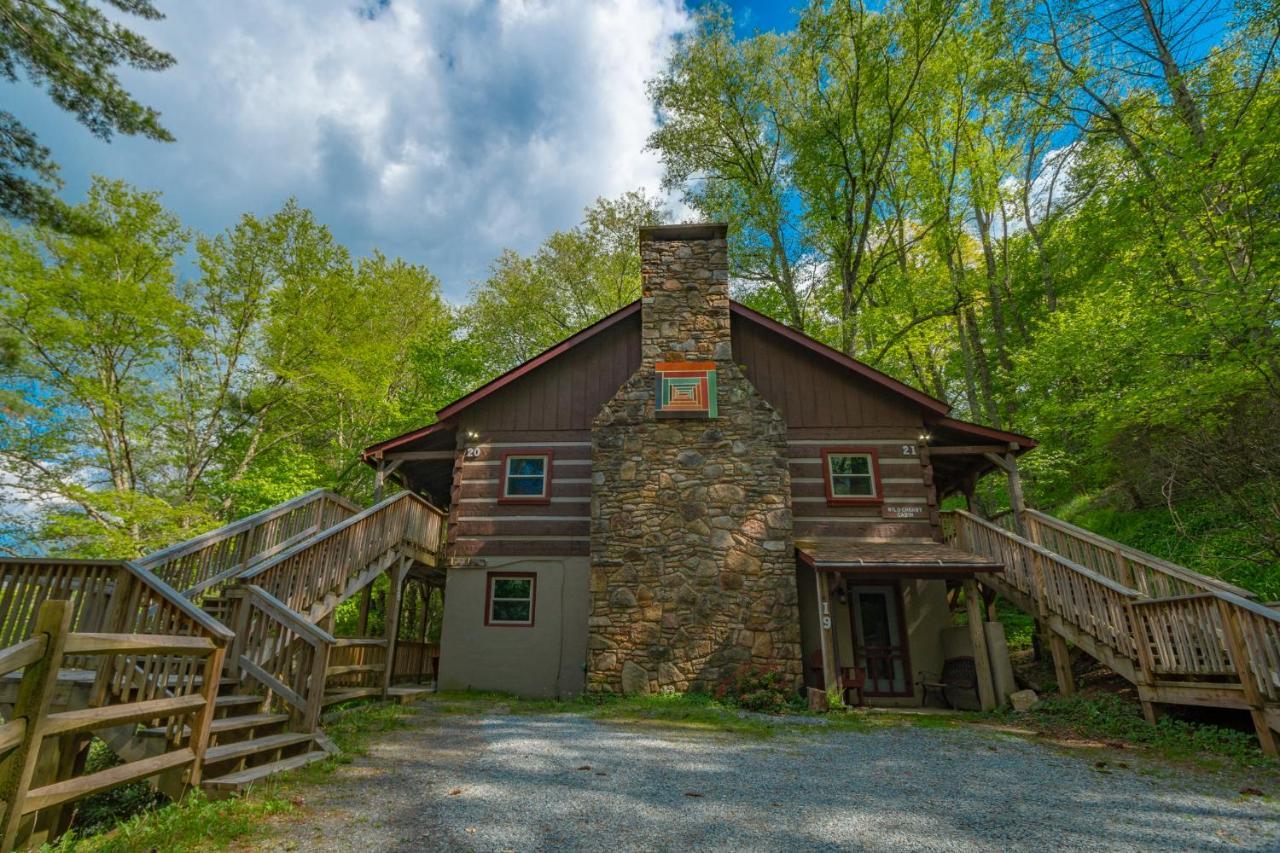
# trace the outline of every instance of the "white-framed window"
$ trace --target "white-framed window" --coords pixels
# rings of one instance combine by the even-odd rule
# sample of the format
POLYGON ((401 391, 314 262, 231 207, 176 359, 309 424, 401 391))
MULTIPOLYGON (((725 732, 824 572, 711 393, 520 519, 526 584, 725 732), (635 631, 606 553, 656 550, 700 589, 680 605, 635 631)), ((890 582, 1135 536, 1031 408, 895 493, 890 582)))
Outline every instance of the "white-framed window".
POLYGON ((500 499, 507 501, 535 502, 548 500, 550 495, 550 481, 551 455, 545 452, 527 453, 512 452, 503 455, 500 499))
POLYGON ((878 462, 874 450, 858 448, 831 448, 823 451, 824 476, 828 500, 833 503, 848 502, 870 502, 880 500, 878 462))
POLYGON ((514 573, 490 572, 487 576, 487 584, 485 624, 500 626, 530 626, 534 625, 536 579, 536 575, 529 573, 514 573))

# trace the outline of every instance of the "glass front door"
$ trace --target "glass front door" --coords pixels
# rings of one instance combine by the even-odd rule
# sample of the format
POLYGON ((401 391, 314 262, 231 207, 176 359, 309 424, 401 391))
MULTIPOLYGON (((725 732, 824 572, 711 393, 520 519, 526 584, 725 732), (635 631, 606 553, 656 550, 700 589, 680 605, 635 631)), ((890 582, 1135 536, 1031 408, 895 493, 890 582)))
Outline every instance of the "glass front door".
POLYGON ((896 585, 867 585, 851 587, 849 600, 850 614, 853 625, 858 665, 866 674, 865 693, 871 696, 910 695, 911 685, 908 680, 909 663, 901 617, 900 592, 896 585))

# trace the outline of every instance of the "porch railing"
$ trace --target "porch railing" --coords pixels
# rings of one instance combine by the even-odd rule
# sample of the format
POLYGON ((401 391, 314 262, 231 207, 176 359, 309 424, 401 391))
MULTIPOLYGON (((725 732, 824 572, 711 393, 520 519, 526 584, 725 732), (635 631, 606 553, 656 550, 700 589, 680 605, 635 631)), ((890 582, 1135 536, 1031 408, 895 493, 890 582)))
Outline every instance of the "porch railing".
POLYGON ((224 585, 254 564, 279 553, 310 536, 358 513, 360 508, 341 496, 324 489, 316 489, 291 500, 136 560, 137 565, 152 572, 193 600, 218 594, 224 585))
MULTIPOLYGON (((957 510, 949 513, 945 526, 949 539, 959 547, 992 558, 1004 566, 999 578, 1037 603, 1043 615, 1054 614, 1073 629, 1101 643, 1127 661, 1144 700, 1247 708, 1252 713, 1264 750, 1277 751, 1266 714, 1274 715, 1280 702, 1280 612, 1222 588, 1228 586, 1175 565, 1156 565, 1135 551, 1144 561, 1130 576, 1149 589, 1176 582, 1192 585, 1192 593, 1153 597, 969 513, 957 510)), ((1055 543, 1071 542, 1076 555, 1097 562, 1100 558, 1099 544, 1067 531, 1070 539, 1049 539, 1055 543)), ((1037 512, 1029 520, 1043 532, 1050 527, 1037 512)), ((1127 550, 1122 557, 1131 565, 1136 561, 1127 550)), ((1109 564, 1119 572, 1119 558, 1109 564)))
POLYGON ((1223 581, 1203 575, 1176 564, 1125 545, 1036 510, 1025 509, 1024 519, 1031 541, 1151 598, 1179 596, 1205 592, 1221 591, 1246 599, 1254 599, 1253 593, 1223 581))
POLYGON ((345 595, 362 585, 361 581, 387 569, 381 562, 398 558, 401 550, 408 549, 424 559, 434 560, 442 547, 445 514, 421 498, 407 491, 396 494, 305 541, 301 542, 266 560, 239 577, 240 583, 256 585, 294 610, 315 618, 331 609, 345 595))

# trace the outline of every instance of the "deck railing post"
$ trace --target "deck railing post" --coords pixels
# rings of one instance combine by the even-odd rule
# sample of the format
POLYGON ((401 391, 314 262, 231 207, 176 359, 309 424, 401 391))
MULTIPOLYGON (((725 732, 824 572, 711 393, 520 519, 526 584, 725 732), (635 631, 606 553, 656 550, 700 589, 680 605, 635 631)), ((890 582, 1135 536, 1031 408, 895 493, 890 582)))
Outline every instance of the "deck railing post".
POLYGON ((1224 600, 1216 599, 1227 645, 1236 675, 1242 687, 1245 700, 1250 708, 1250 712, 1261 747, 1266 754, 1274 756, 1278 754, 1276 740, 1270 727, 1264 705, 1264 701, 1255 678, 1248 654, 1247 648, 1240 630, 1237 610, 1224 600))
POLYGON ((219 642, 206 659, 202 677, 201 694, 204 699, 204 705, 196 714, 192 722, 189 743, 194 755, 188 782, 193 787, 199 785, 202 775, 204 754, 207 747, 221 681, 226 645, 219 642))
POLYGON ((303 731, 314 732, 318 727, 321 714, 323 710, 331 645, 323 641, 316 641, 311 644, 312 652, 311 670, 306 698, 307 703, 303 720, 303 731))
POLYGON ((1138 685, 1138 693, 1144 717, 1149 724, 1156 725, 1160 712, 1157 704, 1153 699, 1155 688, 1155 671, 1145 621, 1131 600, 1125 604, 1128 614, 1131 632, 1135 643, 1139 665, 1138 675, 1141 680, 1138 685))
POLYGON ((0 796, 6 804, 3 819, 0 823, 0 850, 8 853, 15 845, 23 816, 25 801, 37 763, 51 696, 56 682, 70 625, 71 609, 66 600, 47 600, 41 606, 32 636, 44 635, 47 639, 43 656, 24 669, 11 719, 25 719, 23 739, 0 762, 0 796))

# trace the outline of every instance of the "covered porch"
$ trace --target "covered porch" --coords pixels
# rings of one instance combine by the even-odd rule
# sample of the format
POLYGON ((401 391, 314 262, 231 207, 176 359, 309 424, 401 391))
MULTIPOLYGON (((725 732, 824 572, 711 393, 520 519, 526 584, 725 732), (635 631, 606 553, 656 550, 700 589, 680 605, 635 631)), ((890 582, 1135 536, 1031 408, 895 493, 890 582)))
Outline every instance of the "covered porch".
POLYGON ((880 543, 835 538, 796 542, 797 576, 807 685, 814 700, 883 706, 916 707, 928 704, 993 710, 1010 688, 1012 679, 1000 624, 987 622, 978 579, 1003 568, 991 559, 936 542, 880 543), (967 624, 959 626, 955 613, 961 591, 967 624))

